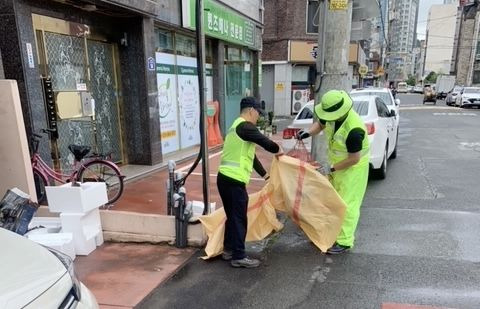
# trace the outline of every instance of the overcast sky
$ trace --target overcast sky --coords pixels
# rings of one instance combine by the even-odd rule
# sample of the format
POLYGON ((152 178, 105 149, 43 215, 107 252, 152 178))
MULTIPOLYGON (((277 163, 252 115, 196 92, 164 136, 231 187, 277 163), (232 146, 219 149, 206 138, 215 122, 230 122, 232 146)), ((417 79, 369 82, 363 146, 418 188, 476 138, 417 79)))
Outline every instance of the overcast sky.
POLYGON ((426 28, 427 24, 427 20, 430 7, 435 4, 443 4, 444 0, 420 0, 419 7, 419 12, 417 28, 417 35, 418 39, 425 39, 426 28))

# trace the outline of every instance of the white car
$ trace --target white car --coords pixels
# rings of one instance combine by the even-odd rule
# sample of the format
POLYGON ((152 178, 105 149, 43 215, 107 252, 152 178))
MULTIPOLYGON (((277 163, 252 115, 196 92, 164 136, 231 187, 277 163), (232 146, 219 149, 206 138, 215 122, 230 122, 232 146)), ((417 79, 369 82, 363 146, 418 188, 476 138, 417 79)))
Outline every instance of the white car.
POLYGON ((472 106, 480 107, 480 87, 464 87, 460 94, 457 97, 455 105, 463 108, 468 107, 474 107, 472 106))
MULTIPOLYGON (((374 178, 385 179, 387 171, 387 160, 390 158, 394 159, 397 155, 398 125, 395 119, 396 114, 394 110, 390 110, 380 97, 374 96, 362 96, 353 96, 353 108, 365 122, 370 143, 370 164, 374 178)), ((283 131, 283 140, 282 147, 286 152, 294 146, 296 142, 295 137, 296 133, 301 129, 309 128, 313 123, 313 111, 314 105, 312 100, 305 105, 289 127, 283 131)), ((304 139, 307 149, 311 150, 311 138, 304 139)))
POLYGON ((366 89, 356 89, 351 91, 350 95, 353 99, 358 96, 377 96, 382 99, 382 101, 386 104, 390 111, 394 110, 396 115, 395 118, 397 127, 399 126, 400 118, 400 114, 399 107, 401 102, 400 99, 395 99, 390 89, 386 88, 370 88, 366 89))
POLYGON ((373 176, 379 179, 385 179, 387 172, 387 162, 389 158, 394 159, 397 155, 398 131, 398 127, 395 110, 390 110, 380 97, 369 95, 371 96, 357 96, 353 97, 353 107, 364 121, 366 125, 370 144, 370 164, 373 176))
POLYGON ((420 85, 416 85, 418 86, 414 86, 413 92, 416 93, 423 94, 423 87, 420 85))
POLYGON ((463 88, 464 87, 459 86, 455 86, 453 90, 449 93, 447 94, 446 101, 446 105, 451 106, 451 105, 455 105, 456 103, 457 96, 459 95, 463 88))
POLYGON ((31 309, 69 308, 84 309, 95 309, 99 307, 94 296, 77 278, 74 272, 73 261, 67 256, 57 251, 42 246, 24 237, 0 227, 0 242, 3 248, 0 258, 0 309, 16 309, 20 308, 31 309))
POLYGON ((408 91, 408 85, 404 82, 399 82, 397 86, 397 93, 407 93, 408 91))
MULTIPOLYGON (((296 116, 291 124, 287 128, 283 130, 283 135, 282 148, 287 151, 292 149, 295 145, 297 141, 295 137, 298 131, 302 129, 308 129, 313 123, 313 114, 314 101, 310 100, 300 111, 296 116)), ((310 137, 303 140, 306 147, 310 150, 311 148, 311 143, 312 139, 310 137)))

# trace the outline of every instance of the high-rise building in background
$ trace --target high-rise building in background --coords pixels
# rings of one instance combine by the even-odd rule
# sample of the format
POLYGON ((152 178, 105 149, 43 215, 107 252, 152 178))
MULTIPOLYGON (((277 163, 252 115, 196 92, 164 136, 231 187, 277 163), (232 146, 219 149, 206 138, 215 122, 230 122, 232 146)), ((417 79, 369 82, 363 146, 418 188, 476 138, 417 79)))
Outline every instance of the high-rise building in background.
POLYGON ((442 74, 448 74, 450 69, 454 44, 455 29, 457 16, 457 6, 454 4, 444 4, 442 5, 432 5, 430 9, 427 22, 426 43, 426 50, 424 70, 424 75, 428 75, 430 72, 434 72, 442 74))
POLYGON ((403 81, 407 79, 408 75, 412 74, 415 63, 414 62, 413 48, 416 41, 416 31, 418 16, 419 0, 393 0, 391 4, 390 14, 389 37, 388 66, 388 80, 395 82, 403 81))

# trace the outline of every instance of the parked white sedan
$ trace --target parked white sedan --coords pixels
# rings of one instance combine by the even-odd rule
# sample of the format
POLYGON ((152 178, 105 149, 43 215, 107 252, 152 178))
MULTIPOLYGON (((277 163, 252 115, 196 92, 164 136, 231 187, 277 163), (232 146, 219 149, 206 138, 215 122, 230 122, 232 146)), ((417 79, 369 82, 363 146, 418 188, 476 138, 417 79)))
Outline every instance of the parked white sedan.
MULTIPOLYGON (((380 97, 390 110, 394 110, 396 114, 395 119, 398 127, 400 120, 400 112, 399 107, 401 103, 400 99, 395 99, 390 89, 388 88, 366 88, 364 89, 355 89, 351 91, 350 95, 353 99, 358 96, 376 96, 380 97)), ((423 94, 423 89, 422 92, 423 94)))
MULTIPOLYGON (((370 143, 370 164, 373 176, 379 179, 385 179, 387 172, 387 160, 396 158, 397 153, 398 125, 395 119, 396 114, 394 109, 391 112, 381 98, 377 96, 353 96, 353 108, 365 122, 370 143)), ((283 141, 282 146, 286 152, 292 148, 296 144, 295 136, 298 131, 302 129, 309 128, 313 122, 313 101, 309 101, 298 114, 290 126, 283 131, 283 141)), ((307 149, 311 150, 311 138, 304 139, 307 149)))
POLYGON ((94 296, 76 277, 73 267, 73 261, 67 256, 57 251, 43 247, 26 238, 0 227, 0 242, 4 248, 0 256, 0 308, 5 309, 29 308, 34 309, 40 308, 44 309, 57 308, 94 309, 99 307, 94 296))
POLYGON ((462 89, 461 93, 457 96, 455 105, 460 107, 462 108, 471 107, 475 106, 480 108, 480 87, 466 87, 462 89))

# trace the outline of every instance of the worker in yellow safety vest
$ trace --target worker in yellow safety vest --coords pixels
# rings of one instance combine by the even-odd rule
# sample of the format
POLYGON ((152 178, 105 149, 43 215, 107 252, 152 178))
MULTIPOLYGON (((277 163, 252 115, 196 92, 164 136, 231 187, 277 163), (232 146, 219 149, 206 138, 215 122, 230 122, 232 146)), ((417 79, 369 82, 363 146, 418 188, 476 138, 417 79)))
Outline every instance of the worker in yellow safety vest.
POLYGON ((269 152, 278 155, 284 154, 281 147, 260 132, 256 126, 259 116, 264 113, 259 102, 254 97, 246 97, 240 101, 240 116, 234 121, 225 138, 217 179, 217 186, 227 218, 225 225, 223 259, 230 262, 233 267, 239 267, 252 268, 260 265, 259 260, 247 257, 245 253, 245 241, 247 230, 247 219, 248 197, 246 186, 249 182, 253 169, 267 181, 269 176, 255 154, 255 146, 259 145, 269 152))
POLYGON ((325 175, 329 175, 331 183, 347 205, 346 212, 342 227, 335 244, 326 252, 330 254, 340 254, 353 247, 355 232, 360 215, 360 209, 367 186, 369 169, 369 142, 366 127, 359 115, 352 109, 353 103, 347 92, 338 90, 330 90, 322 98, 320 104, 315 106, 314 111, 318 119, 308 130, 302 130, 297 133, 297 139, 303 139, 324 131, 328 144, 328 155, 329 165, 321 167, 320 172, 325 175))

